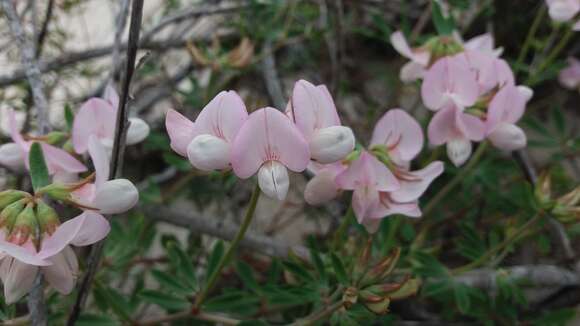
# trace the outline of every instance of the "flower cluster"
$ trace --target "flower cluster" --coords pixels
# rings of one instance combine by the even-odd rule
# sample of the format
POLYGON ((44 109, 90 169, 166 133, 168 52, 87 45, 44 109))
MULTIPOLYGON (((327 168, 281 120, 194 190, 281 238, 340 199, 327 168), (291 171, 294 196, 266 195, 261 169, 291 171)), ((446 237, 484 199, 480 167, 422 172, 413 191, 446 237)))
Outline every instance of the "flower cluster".
MULTIPOLYGON (((10 131, 13 142, 0 145, 0 165, 19 171, 25 168, 28 169, 28 163, 27 159, 31 144, 35 141, 41 143, 42 148, 49 172, 55 182, 67 182, 76 181, 78 173, 86 172, 87 168, 74 156, 84 154, 88 151, 89 138, 93 136, 103 144, 108 151, 112 150, 116 120, 116 115, 119 99, 118 95, 111 85, 105 88, 104 98, 91 98, 83 103, 75 116, 70 134, 58 131, 39 136, 23 135, 17 129, 16 112, 10 109, 8 114, 10 131), (65 141, 61 148, 55 146, 65 141)), ((142 141, 149 135, 150 129, 146 122, 138 118, 129 118, 130 123, 127 133, 126 141, 128 145, 136 144, 142 141)))
POLYGON ((222 91, 203 108, 194 123, 174 110, 168 112, 166 118, 166 127, 171 140, 171 148, 183 156, 187 156, 194 167, 204 171, 232 169, 239 178, 245 179, 257 174, 260 188, 267 196, 281 200, 285 199, 289 186, 288 170, 299 172, 304 171, 310 162, 331 163, 341 160, 354 149, 355 141, 351 129, 341 125, 331 96, 324 85, 315 86, 305 80, 296 82, 291 99, 287 106, 285 114, 271 107, 262 108, 248 114, 245 105, 237 93, 233 91, 222 91))
MULTIPOLYGON (((106 146, 112 142, 116 115, 114 110, 116 93, 109 87, 108 97, 112 102, 91 98, 81 108, 75 117, 70 137, 78 154, 88 152, 95 172, 78 182, 78 174, 88 170, 74 154, 53 145, 62 142, 63 133, 54 133, 41 137, 23 136, 15 128, 14 113, 10 114, 11 133, 14 143, 2 145, 0 152, 10 150, 14 155, 8 159, 4 156, 2 163, 13 168, 29 167, 28 155, 34 143, 40 146, 48 172, 52 177, 53 183, 36 190, 34 194, 10 189, 0 193, 0 278, 3 282, 6 302, 13 303, 30 291, 37 274, 41 272, 45 280, 60 293, 67 294, 72 291, 78 272, 78 262, 72 246, 86 246, 101 240, 108 234, 111 225, 102 214, 113 214, 125 212, 135 206, 139 198, 137 188, 127 179, 109 180, 109 154, 106 146), (45 202, 44 197, 81 209, 82 213, 62 223, 57 212, 45 202)), ((134 128, 129 143, 147 137, 149 127, 142 121, 132 120, 134 128)), ((67 141, 62 148, 69 148, 67 141)))
POLYGON ((337 196, 340 190, 353 190, 352 207, 359 223, 365 225, 370 232, 375 232, 381 219, 392 214, 400 214, 412 217, 421 217, 421 212, 418 205, 418 200, 433 180, 443 172, 443 163, 438 161, 431 163, 421 170, 410 171, 410 163, 419 153, 423 147, 424 138, 422 128, 411 116, 401 109, 391 109, 385 113, 375 126, 370 144, 369 150, 361 149, 355 152, 345 161, 329 165, 312 164, 309 169, 317 175, 308 182, 305 192, 306 201, 312 204, 319 204, 327 201, 337 196))
MULTIPOLYGON (((511 151, 525 147, 527 140, 525 133, 515 124, 523 115, 526 104, 534 94, 530 88, 516 85, 513 72, 505 60, 498 57, 501 51, 493 50, 493 39, 489 36, 484 35, 463 45, 454 38, 442 36, 430 40, 427 47, 431 49, 430 56, 431 60, 423 67, 424 71, 417 77, 422 77, 421 94, 424 105, 435 113, 428 127, 429 142, 433 145, 446 144, 448 157, 457 167, 466 162, 472 151, 472 141, 478 142, 487 138, 493 145, 502 150, 511 151)), ((400 32, 395 32, 391 38, 394 46, 404 54, 409 47, 400 32)), ((417 55, 417 50, 410 52, 417 55)))

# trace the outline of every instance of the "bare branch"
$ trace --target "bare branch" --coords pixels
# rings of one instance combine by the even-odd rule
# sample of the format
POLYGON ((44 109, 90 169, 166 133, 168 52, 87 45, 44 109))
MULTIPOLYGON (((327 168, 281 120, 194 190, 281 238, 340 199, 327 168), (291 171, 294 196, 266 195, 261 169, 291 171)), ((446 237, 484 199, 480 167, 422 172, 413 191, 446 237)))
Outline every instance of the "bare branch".
MULTIPOLYGON (((131 18, 127 54, 127 62, 117 116, 115 133, 110 170, 109 179, 114 179, 120 172, 123 161, 123 157, 126 141, 126 132, 129 126, 127 104, 129 97, 130 86, 134 71, 137 52, 139 45, 139 37, 141 25, 143 8, 143 0, 133 0, 131 10, 131 18)), ((101 259, 104 247, 105 239, 92 246, 87 270, 79 286, 79 291, 74 305, 66 325, 73 326, 76 322, 84 305, 93 279, 101 259)))
POLYGON ((263 47, 263 54, 264 56, 262 62, 262 74, 269 96, 275 107, 279 110, 284 111, 286 106, 285 96, 284 95, 281 84, 279 79, 274 55, 274 51, 271 40, 265 40, 263 47))
POLYGON ((1 0, 2 7, 9 24, 10 30, 20 49, 21 59, 24 69, 24 75, 28 79, 33 95, 34 102, 38 115, 38 129, 41 134, 45 134, 48 130, 48 103, 45 96, 41 79, 41 72, 38 64, 35 59, 35 46, 25 35, 24 30, 17 13, 13 1, 7 0, 1 0))
MULTIPOLYGON (((186 228, 197 234, 204 234, 229 241, 233 239, 238 230, 237 226, 226 224, 217 219, 204 216, 197 216, 190 213, 185 213, 175 209, 164 207, 154 206, 156 207, 144 206, 141 210, 148 218, 154 221, 164 222, 186 228)), ((308 250, 301 246, 291 246, 266 236, 253 234, 248 232, 240 243, 241 247, 267 255, 282 258, 286 258, 291 251, 303 257, 308 256, 308 250)))
POLYGON ((117 80, 121 77, 118 75, 121 67, 121 61, 120 50, 122 37, 126 24, 129 11, 129 0, 123 0, 121 3, 120 10, 117 16, 116 23, 116 30, 115 34, 113 47, 112 52, 112 68, 113 68, 111 73, 114 80, 117 80))

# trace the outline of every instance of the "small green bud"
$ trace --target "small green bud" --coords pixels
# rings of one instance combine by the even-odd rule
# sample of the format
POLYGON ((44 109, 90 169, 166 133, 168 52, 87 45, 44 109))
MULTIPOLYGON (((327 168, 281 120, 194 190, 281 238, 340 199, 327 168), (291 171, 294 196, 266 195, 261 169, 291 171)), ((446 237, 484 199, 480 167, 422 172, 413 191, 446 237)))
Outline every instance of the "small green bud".
POLYGON ((71 140, 69 139, 63 144, 62 149, 71 154, 75 154, 74 148, 71 140))
POLYGON ((15 222, 13 227, 7 239, 8 241, 16 244, 21 245, 27 242, 30 239, 31 233, 33 238, 37 238, 35 232, 37 228, 37 223, 34 210, 34 202, 29 202, 24 209, 18 215, 15 222))
POLYGON ((74 189, 71 185, 54 183, 56 184, 51 184, 41 188, 37 192, 37 194, 43 194, 53 199, 61 201, 68 201, 72 199, 71 193, 74 189))
POLYGON ((24 207, 29 200, 24 198, 10 204, 3 209, 0 213, 0 227, 4 227, 5 225, 8 229, 12 229, 14 223, 17 217, 24 208, 24 207))
POLYGON ((378 315, 383 315, 387 313, 388 313, 389 309, 388 310, 391 301, 389 297, 379 297, 378 300, 374 300, 366 302, 365 302, 364 306, 372 312, 378 315))
POLYGON ((416 295, 421 285, 421 280, 419 279, 408 279, 398 289, 393 292, 389 293, 388 296, 393 300, 398 300, 405 299, 411 296, 416 295))
POLYGON ((49 144, 54 145, 59 143, 66 139, 68 136, 68 134, 64 132, 54 131, 55 132, 50 132, 50 133, 46 135, 46 142, 49 144))
POLYGON ((22 191, 16 190, 7 190, 0 192, 0 209, 4 208, 10 204, 11 204, 18 200, 22 199, 26 197, 30 197, 30 194, 27 193, 22 191))
POLYGON ((46 233, 50 235, 54 232, 60 223, 59 218, 57 212, 53 208, 42 201, 38 201, 36 209, 36 214, 40 227, 41 233, 46 233))
POLYGON ((349 163, 356 160, 360 156, 361 152, 360 150, 355 150, 353 151, 347 155, 343 161, 348 164, 349 163))

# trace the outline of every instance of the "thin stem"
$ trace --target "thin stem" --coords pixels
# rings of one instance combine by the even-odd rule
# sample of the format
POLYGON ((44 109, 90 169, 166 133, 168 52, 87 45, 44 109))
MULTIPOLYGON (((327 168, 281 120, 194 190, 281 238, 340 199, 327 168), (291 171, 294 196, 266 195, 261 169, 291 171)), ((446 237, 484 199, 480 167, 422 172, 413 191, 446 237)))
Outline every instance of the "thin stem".
POLYGON ((474 261, 470 263, 455 269, 452 272, 453 275, 457 275, 466 272, 482 265, 489 259, 498 252, 512 244, 518 240, 522 234, 539 221, 543 215, 543 212, 538 212, 534 217, 530 219, 523 225, 518 229, 511 236, 507 238, 499 244, 485 253, 480 257, 474 261))
POLYGON ((260 189, 257 183, 250 199, 250 203, 238 232, 232 241, 224 256, 222 256, 216 269, 210 276, 206 285, 197 297, 195 302, 194 307, 198 308, 202 305, 210 291, 213 289, 224 267, 228 264, 240 242, 243 238, 253 218, 259 197, 260 197, 260 189))
MULTIPOLYGON (((126 134, 128 127, 128 115, 127 104, 129 97, 129 89, 135 67, 136 56, 139 45, 139 38, 142 18, 143 6, 143 0, 132 0, 131 19, 127 52, 127 63, 119 105, 117 112, 115 134, 108 179, 114 179, 118 174, 122 167, 123 157, 126 141, 126 134)), ((67 325, 71 326, 75 325, 87 298, 91 284, 94 278, 103 254, 105 239, 92 246, 88 260, 87 269, 79 285, 79 290, 68 320, 67 325)))
POLYGON ((318 321, 325 319, 337 310, 344 306, 342 300, 335 303, 306 317, 291 324, 291 326, 303 326, 312 325, 318 321))
POLYGON ((516 69, 519 69, 523 63, 526 57, 533 40, 538 29, 546 12, 546 8, 543 4, 541 8, 538 12, 529 30, 523 45, 517 59, 516 69))
POLYGON ((352 218, 354 217, 354 213, 353 209, 352 204, 351 204, 348 209, 344 216, 338 229, 336 230, 333 241, 332 246, 333 249, 336 250, 340 247, 343 238, 351 223, 352 218))
POLYGON ((572 28, 568 27, 565 34, 560 41, 554 48, 552 51, 533 74, 526 80, 525 84, 529 86, 535 86, 538 82, 538 75, 542 73, 546 68, 548 68, 566 46, 574 34, 574 30, 572 28))
MULTIPOLYGON (((488 145, 487 142, 483 142, 477 149, 470 160, 451 181, 446 184, 426 205, 423 210, 423 216, 428 216, 447 195, 468 176, 480 160, 484 153, 488 145)), ((415 249, 422 244, 425 239, 426 235, 431 227, 437 223, 431 220, 426 222, 414 241, 411 247, 411 250, 415 249)))

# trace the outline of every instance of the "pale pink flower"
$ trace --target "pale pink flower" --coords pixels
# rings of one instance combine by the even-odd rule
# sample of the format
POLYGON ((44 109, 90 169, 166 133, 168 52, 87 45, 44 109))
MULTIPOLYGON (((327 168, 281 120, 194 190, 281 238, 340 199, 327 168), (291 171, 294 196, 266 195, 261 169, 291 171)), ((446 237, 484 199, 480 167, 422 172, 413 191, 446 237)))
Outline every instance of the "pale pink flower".
POLYGON ((374 156, 363 150, 358 158, 351 163, 346 170, 339 174, 336 178, 337 185, 342 189, 353 191, 352 202, 353 209, 359 223, 363 223, 366 219, 379 219, 385 217, 384 211, 381 207, 380 200, 380 192, 390 192, 400 189, 400 183, 390 170, 374 156))
POLYGON ((240 178, 247 179, 258 172, 258 182, 261 189, 267 196, 281 200, 285 199, 289 186, 289 177, 286 169, 296 172, 301 172, 305 170, 310 160, 310 153, 307 141, 302 134, 287 116, 275 109, 267 107, 258 110, 252 113, 241 127, 231 146, 231 161, 234 173, 240 178))
MULTIPOLYGON (((43 142, 39 142, 42 149, 49 174, 54 176, 71 174, 75 174, 87 171, 87 169, 82 163, 65 151, 61 149, 43 142)), ((10 154, 6 157, 0 160, 1 164, 15 168, 22 165, 28 169, 28 154, 33 141, 26 141, 17 129, 13 110, 9 114, 12 139, 15 143, 9 143, 4 145, 3 150, 5 154, 10 154)))
POLYGON ((421 89, 421 93, 424 105, 431 110, 436 111, 452 105, 463 108, 473 105, 476 101, 480 94, 476 75, 469 66, 466 61, 456 56, 451 57, 445 57, 439 60, 429 68, 425 75, 421 89))
POLYGON ((86 184, 71 193, 73 201, 89 208, 96 208, 100 214, 118 214, 128 211, 136 205, 139 199, 139 195, 138 191, 132 182, 126 179, 118 179, 108 180, 110 168, 108 156, 106 150, 100 141, 92 135, 89 140, 88 151, 92 160, 95 171, 95 182, 86 184))
POLYGON ((397 31, 391 34, 390 39, 392 45, 401 55, 410 60, 410 61, 401 68, 400 77, 403 82, 411 82, 423 78, 423 76, 431 58, 431 54, 429 50, 425 48, 411 48, 408 43, 404 35, 401 31, 397 31))
POLYGON ((312 159, 317 162, 325 164, 335 162, 341 160, 353 150, 355 145, 354 135, 351 129, 341 125, 334 102, 327 88, 323 85, 316 86, 302 79, 295 83, 291 100, 287 106, 286 113, 302 133, 308 142, 312 159))
MULTIPOLYGON (((115 135, 116 123, 116 119, 119 99, 118 95, 112 86, 108 85, 105 90, 104 94, 104 98, 91 98, 84 103, 76 114, 73 122, 72 135, 72 143, 74 148, 77 153, 82 154, 88 150, 88 142, 90 137, 94 136, 108 148, 112 148, 115 135)), ((147 123, 141 119, 132 117, 128 119, 130 123, 127 131, 126 144, 131 145, 136 144, 142 141, 148 136, 150 129, 147 123)))
POLYGON ((495 57, 499 57, 503 52, 503 48, 495 48, 495 41, 493 35, 489 33, 482 34, 474 37, 465 42, 462 39, 459 33, 454 33, 455 38, 461 43, 462 43, 466 51, 479 51, 489 53, 495 56, 495 57))
POLYGON ((98 214, 86 210, 80 215, 58 226, 52 234, 44 233, 41 238, 39 252, 30 240, 21 245, 13 243, 7 241, 7 235, 5 229, 0 232, 0 278, 3 282, 5 301, 10 304, 17 301, 32 289, 33 282, 38 272, 42 273, 46 281, 59 292, 63 294, 68 294, 73 290, 78 272, 78 263, 75 255, 70 246, 86 246, 99 241, 107 235, 110 229, 108 221, 98 214))
POLYGON ((323 204, 337 197, 341 190, 335 180, 336 176, 345 170, 348 166, 341 162, 337 162, 329 164, 320 164, 313 162, 308 165, 308 171, 315 175, 307 182, 304 192, 304 197, 307 203, 314 206, 323 204))
POLYGON ((549 12, 550 17, 555 21, 560 22, 565 22, 570 20, 576 16, 580 10, 580 0, 545 0, 548 6, 549 12))
POLYGON ((502 87, 506 85, 515 85, 515 77, 508 63, 504 60, 499 58, 490 52, 470 50, 453 56, 458 60, 463 61, 475 74, 477 83, 479 87, 479 96, 486 94, 494 89, 502 87))
POLYGON ((446 144, 448 156, 455 166, 459 166, 466 162, 470 156, 472 151, 472 145, 471 141, 481 141, 485 136, 485 123, 479 118, 466 113, 454 105, 450 105, 436 113, 433 117, 428 127, 428 132, 429 140, 432 145, 439 145, 446 144))
POLYGON ((580 86, 580 62, 577 58, 570 57, 568 60, 568 66, 560 71, 559 78, 560 84, 566 88, 573 90, 575 89, 578 90, 580 86))
POLYGON ((179 155, 187 156, 194 167, 205 171, 229 169, 231 162, 231 145, 238 132, 248 116, 245 105, 237 93, 233 91, 222 91, 204 107, 194 123, 172 109, 166 115, 166 127, 171 140, 171 146, 179 155))
POLYGON ((507 85, 500 90, 494 97, 489 105, 486 122, 486 133, 487 137, 495 147, 508 151, 513 151, 525 147, 527 142, 526 136, 522 129, 515 125, 515 124, 524 114, 526 104, 534 93, 528 88, 524 86, 517 87, 512 85, 507 85))

